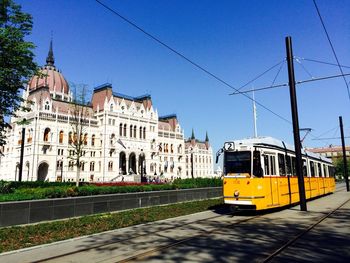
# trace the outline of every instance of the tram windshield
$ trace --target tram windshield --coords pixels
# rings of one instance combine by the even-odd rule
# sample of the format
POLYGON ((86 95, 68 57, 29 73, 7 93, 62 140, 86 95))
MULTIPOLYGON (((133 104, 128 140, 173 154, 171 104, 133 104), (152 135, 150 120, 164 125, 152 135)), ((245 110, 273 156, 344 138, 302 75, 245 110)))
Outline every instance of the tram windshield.
POLYGON ((225 152, 224 162, 225 174, 236 173, 246 173, 251 174, 251 152, 249 151, 238 151, 236 152, 225 152))

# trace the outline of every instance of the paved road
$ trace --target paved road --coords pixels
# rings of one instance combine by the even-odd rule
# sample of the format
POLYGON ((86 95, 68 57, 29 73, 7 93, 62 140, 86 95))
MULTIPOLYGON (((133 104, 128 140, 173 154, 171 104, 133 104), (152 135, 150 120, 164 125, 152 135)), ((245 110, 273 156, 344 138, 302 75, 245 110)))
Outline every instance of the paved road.
MULTIPOLYGON (((37 261, 52 262, 117 262, 148 251, 163 247, 165 249, 132 260, 146 262, 261 262, 274 251, 329 212, 343 203, 350 198, 350 194, 343 190, 331 195, 308 202, 308 212, 301 212, 298 206, 288 209, 255 217, 251 215, 228 215, 210 211, 195 214, 107 232, 99 234, 17 251, 9 253, 0 254, 0 262, 33 262, 37 261), (168 248, 164 247, 179 242, 178 244, 168 248), (233 225, 243 220, 240 224, 233 225)), ((272 262, 350 262, 350 204, 349 202, 309 232, 272 260, 272 262)))

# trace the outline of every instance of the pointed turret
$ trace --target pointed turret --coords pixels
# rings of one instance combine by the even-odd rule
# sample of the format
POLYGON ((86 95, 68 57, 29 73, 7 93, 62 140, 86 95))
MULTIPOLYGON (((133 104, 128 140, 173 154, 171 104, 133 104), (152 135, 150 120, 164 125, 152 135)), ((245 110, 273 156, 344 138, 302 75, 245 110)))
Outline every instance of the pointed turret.
POLYGON ((191 140, 194 140, 195 138, 194 131, 192 127, 192 131, 191 140))
POLYGON ((210 149, 208 148, 210 147, 208 134, 206 131, 206 136, 205 141, 206 149, 210 149))
POLYGON ((52 46, 52 39, 50 42, 50 46, 47 58, 46 59, 46 65, 49 66, 53 66, 54 68, 54 58, 52 46))

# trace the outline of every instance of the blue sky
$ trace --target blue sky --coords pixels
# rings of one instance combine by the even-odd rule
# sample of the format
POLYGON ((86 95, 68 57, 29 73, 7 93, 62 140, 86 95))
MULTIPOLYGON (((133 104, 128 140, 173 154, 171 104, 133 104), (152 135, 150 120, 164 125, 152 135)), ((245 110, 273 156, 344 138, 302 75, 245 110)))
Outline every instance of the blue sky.
MULTIPOLYGON (((160 115, 176 113, 187 138, 193 128, 198 139, 204 139, 207 131, 215 153, 225 141, 253 136, 252 102, 241 95, 229 96, 233 91, 152 40, 102 7, 93 0, 75 1, 62 0, 28 1, 16 1, 21 4, 24 11, 32 14, 34 23, 32 35, 28 38, 37 46, 35 50, 36 60, 40 65, 44 65, 52 30, 56 66, 61 69, 68 82, 87 84, 90 89, 106 82, 112 83, 114 91, 133 96, 149 93, 160 115)), ((239 87, 285 58, 285 36, 292 35, 294 56, 336 63, 312 0, 285 1, 277 0, 256 1, 248 0, 224 1, 194 0, 117 0, 101 0, 106 4, 184 55, 235 87, 239 87)), ((308 146, 340 145, 340 140, 312 140, 316 137, 339 137, 338 116, 342 115, 346 134, 350 133, 349 99, 344 80, 339 78, 300 85, 297 88, 300 128, 313 128, 312 134, 307 137, 304 144, 308 146)), ((350 66, 350 1, 344 0, 333 1, 316 0, 341 64, 350 66)), ((272 136, 293 144, 292 125, 258 106, 258 134, 272 136)), ((291 122, 290 103, 288 87, 256 92, 256 100, 291 122)), ((302 66, 295 62, 296 80, 311 79, 304 67, 314 78, 339 74, 338 67, 303 61, 302 66)), ((244 89, 257 88, 270 85, 277 74, 276 68, 244 89)), ((274 83, 288 83, 287 69, 285 64, 274 83)), ((350 68, 343 71, 350 72, 350 68)))

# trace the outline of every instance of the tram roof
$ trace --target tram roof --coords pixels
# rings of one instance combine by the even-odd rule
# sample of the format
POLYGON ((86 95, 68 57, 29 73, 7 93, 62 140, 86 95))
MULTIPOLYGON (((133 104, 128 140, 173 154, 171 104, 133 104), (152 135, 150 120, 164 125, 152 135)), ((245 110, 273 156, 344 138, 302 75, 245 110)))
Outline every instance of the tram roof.
MULTIPOLYGON (((257 137, 255 138, 249 138, 238 140, 234 140, 235 145, 257 146, 259 145, 262 146, 270 146, 289 150, 294 152, 295 151, 295 147, 278 139, 271 137, 257 137)), ((328 158, 324 157, 319 154, 310 152, 311 151, 305 151, 305 149, 302 149, 302 154, 306 155, 313 158, 322 160, 326 162, 333 162, 328 158)))

